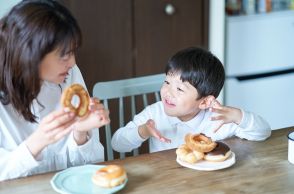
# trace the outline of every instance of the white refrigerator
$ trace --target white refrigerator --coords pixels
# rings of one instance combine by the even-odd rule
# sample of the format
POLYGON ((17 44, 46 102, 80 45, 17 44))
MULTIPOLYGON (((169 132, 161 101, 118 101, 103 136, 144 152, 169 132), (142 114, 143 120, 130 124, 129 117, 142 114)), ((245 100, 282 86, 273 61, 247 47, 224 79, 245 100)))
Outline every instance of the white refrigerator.
POLYGON ((225 95, 224 101, 226 105, 239 107, 258 114, 266 119, 273 129, 294 126, 294 11, 282 11, 266 14, 260 14, 244 16, 231 16, 226 18, 225 68, 226 70, 225 95))

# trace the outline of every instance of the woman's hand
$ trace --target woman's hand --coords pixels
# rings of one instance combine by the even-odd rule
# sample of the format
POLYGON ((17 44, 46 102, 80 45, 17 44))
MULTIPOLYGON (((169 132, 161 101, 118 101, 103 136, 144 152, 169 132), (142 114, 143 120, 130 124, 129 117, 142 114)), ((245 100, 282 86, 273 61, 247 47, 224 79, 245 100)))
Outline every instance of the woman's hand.
POLYGON ((73 130, 73 125, 72 125, 74 122, 75 114, 71 112, 68 108, 65 108, 61 110, 54 111, 42 119, 36 131, 30 136, 29 136, 25 142, 28 148, 34 157, 35 157, 47 146, 56 142, 68 134, 73 130))
POLYGON ((87 140, 87 135, 89 134, 86 132, 95 128, 99 128, 105 125, 110 123, 109 114, 109 110, 105 109, 103 104, 101 104, 97 98, 91 98, 89 106, 89 112, 85 117, 81 118, 77 118, 74 125, 74 137, 77 144, 80 145, 84 144, 87 140))
POLYGON ((161 133, 157 130, 155 126, 155 122, 151 119, 149 119, 146 123, 140 126, 139 125, 138 131, 139 135, 144 139, 146 139, 152 136, 161 141, 161 142, 170 143, 171 143, 171 140, 161 135, 161 133))
POLYGON ((87 115, 85 117, 79 118, 76 119, 76 123, 75 129, 80 132, 83 132, 88 131, 95 128, 99 128, 105 125, 110 123, 109 115, 109 111, 106 109, 105 109, 103 104, 99 102, 100 101, 96 98, 91 98, 89 106, 89 111, 87 115))
POLYGON ((214 121, 220 121, 220 125, 214 130, 214 132, 218 131, 224 124, 229 123, 235 123, 239 125, 242 119, 242 113, 240 109, 234 107, 226 106, 221 105, 216 99, 213 105, 210 109, 211 112, 217 113, 217 116, 215 116, 211 117, 211 120, 214 121))

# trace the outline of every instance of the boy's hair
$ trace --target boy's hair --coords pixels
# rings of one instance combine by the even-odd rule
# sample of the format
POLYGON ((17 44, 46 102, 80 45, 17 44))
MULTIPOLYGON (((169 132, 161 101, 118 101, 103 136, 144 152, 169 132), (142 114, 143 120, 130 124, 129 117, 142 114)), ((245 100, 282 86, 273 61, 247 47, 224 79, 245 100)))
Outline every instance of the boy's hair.
POLYGON ((26 121, 35 122, 36 116, 32 113, 31 108, 34 99, 36 99, 40 91, 42 81, 39 76, 39 66, 44 57, 49 53, 57 49, 59 50, 62 56, 69 53, 74 53, 77 48, 81 45, 81 31, 75 19, 67 9, 56 1, 50 0, 28 0, 22 1, 12 8, 10 12, 0 20, 0 100, 3 105, 11 104, 18 113, 23 116, 26 121))
POLYGON ((210 52, 206 50, 199 48, 195 47, 191 47, 181 50, 174 55, 170 58, 166 67, 165 72, 167 75, 180 74, 180 78, 183 82, 187 81, 188 82, 195 87, 199 95, 197 99, 210 95, 212 95, 217 98, 224 84, 225 78, 225 72, 222 64, 219 59, 210 52))

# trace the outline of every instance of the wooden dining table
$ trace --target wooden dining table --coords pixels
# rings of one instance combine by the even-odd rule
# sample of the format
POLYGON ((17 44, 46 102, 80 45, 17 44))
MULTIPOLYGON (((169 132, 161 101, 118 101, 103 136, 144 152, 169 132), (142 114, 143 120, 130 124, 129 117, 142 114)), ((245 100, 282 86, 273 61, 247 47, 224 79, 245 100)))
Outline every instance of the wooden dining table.
MULTIPOLYGON (((176 154, 174 149, 170 150, 130 157, 122 160, 116 160, 100 163, 98 164, 116 164, 124 166, 127 172, 128 181, 125 187, 117 193, 152 193, 159 193, 163 194, 172 193, 215 193, 219 194, 228 193, 263 193, 275 193, 280 194, 285 193, 294 194, 294 164, 289 163, 287 159, 288 153, 288 140, 287 136, 290 132, 294 131, 293 127, 281 129, 272 131, 271 137, 264 141, 259 142, 243 140, 239 138, 233 138, 222 141, 228 145, 235 154, 236 161, 234 165, 224 169, 212 171, 203 171, 187 168, 180 165, 176 162, 176 154)), ((0 193, 13 194, 27 194, 38 193, 47 194, 56 193, 50 185, 50 181, 56 172, 49 173, 0 182, 0 193)))

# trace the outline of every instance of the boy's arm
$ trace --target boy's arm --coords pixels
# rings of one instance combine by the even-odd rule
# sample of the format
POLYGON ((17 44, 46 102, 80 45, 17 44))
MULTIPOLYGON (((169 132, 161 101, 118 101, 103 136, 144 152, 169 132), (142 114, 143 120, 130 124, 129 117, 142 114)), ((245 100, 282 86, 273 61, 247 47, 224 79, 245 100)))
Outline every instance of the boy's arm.
POLYGON ((111 141, 112 147, 115 151, 120 152, 131 152, 132 150, 137 148, 141 146, 141 145, 146 139, 141 138, 141 137, 138 132, 138 127, 135 123, 134 121, 130 121, 126 126, 118 129, 114 134, 111 141))
POLYGON ((141 144, 147 139, 143 139, 139 134, 138 130, 139 126, 144 124, 148 121, 146 120, 152 119, 149 113, 148 106, 147 108, 133 118, 133 121, 131 121, 125 126, 118 129, 113 135, 111 143, 114 150, 120 152, 129 152, 141 146, 141 144))
POLYGON ((244 138, 248 140, 261 141, 267 139, 271 134, 271 129, 268 123, 261 117, 260 116, 253 113, 242 110, 241 109, 243 117, 240 124, 239 124, 235 135, 241 138, 244 138))
POLYGON ((259 141, 264 140, 271 135, 271 129, 268 123, 261 117, 253 113, 242 110, 234 107, 224 106, 217 102, 210 110, 217 114, 210 119, 213 121, 218 121, 219 125, 213 130, 221 136, 224 137, 224 133, 230 136, 234 135, 248 140, 252 140, 259 141))

